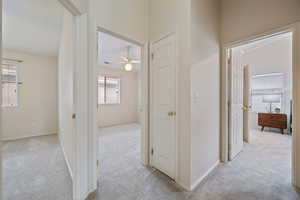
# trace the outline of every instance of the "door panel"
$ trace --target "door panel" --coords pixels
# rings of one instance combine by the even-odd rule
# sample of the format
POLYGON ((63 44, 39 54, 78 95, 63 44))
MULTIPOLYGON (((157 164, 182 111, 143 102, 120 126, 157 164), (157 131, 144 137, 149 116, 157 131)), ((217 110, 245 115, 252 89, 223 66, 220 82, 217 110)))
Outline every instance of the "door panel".
POLYGON ((176 140, 175 138, 176 114, 175 110, 176 106, 176 96, 175 92, 176 88, 175 71, 175 43, 174 36, 172 35, 152 44, 151 49, 152 56, 151 63, 151 133, 151 141, 153 153, 151 159, 151 165, 174 179, 175 177, 175 144, 176 140))
POLYGON ((250 141, 250 113, 252 105, 251 92, 251 79, 252 81, 251 70, 250 65, 245 65, 244 68, 244 100, 243 98, 244 104, 244 124, 243 122, 244 128, 244 141, 249 143, 250 141))
POLYGON ((230 98, 230 106, 229 127, 229 159, 231 160, 241 152, 243 148, 243 66, 241 61, 242 57, 241 51, 238 49, 231 49, 230 57, 229 69, 230 67, 229 73, 230 81, 229 79, 230 87, 230 92, 229 90, 230 98))
POLYGON ((74 32, 75 28, 75 18, 71 13, 64 9, 64 20, 61 41, 61 45, 59 50, 58 67, 59 95, 58 99, 59 105, 59 134, 60 140, 66 155, 66 159, 70 166, 71 173, 74 174, 75 172, 75 165, 76 159, 74 153, 76 149, 76 142, 74 138, 75 126, 74 119, 72 119, 73 115, 75 112, 75 103, 74 99, 76 95, 75 80, 74 56, 75 54, 74 48, 75 36, 74 32))

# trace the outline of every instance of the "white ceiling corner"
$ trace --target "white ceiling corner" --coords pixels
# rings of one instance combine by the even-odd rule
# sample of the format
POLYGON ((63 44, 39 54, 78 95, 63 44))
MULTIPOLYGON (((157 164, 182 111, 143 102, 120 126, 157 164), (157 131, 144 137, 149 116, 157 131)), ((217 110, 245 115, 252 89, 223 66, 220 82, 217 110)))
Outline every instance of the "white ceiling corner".
POLYGON ((3 0, 3 47, 6 48, 37 54, 49 56, 57 56, 58 54, 59 44, 61 35, 63 14, 63 8, 57 0, 3 0))
POLYGON ((250 53, 258 49, 265 47, 265 46, 280 42, 284 41, 291 40, 292 35, 293 34, 289 32, 287 33, 281 34, 274 36, 259 40, 252 42, 251 42, 248 44, 243 45, 239 47, 244 54, 250 53))

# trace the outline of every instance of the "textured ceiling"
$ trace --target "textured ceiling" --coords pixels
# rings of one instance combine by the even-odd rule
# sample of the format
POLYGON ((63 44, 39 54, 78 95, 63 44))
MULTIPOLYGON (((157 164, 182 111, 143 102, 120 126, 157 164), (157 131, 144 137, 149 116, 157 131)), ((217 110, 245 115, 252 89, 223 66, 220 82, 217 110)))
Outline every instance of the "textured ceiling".
POLYGON ((3 44, 4 48, 14 49, 31 53, 50 56, 57 56, 61 32, 63 12, 63 8, 57 0, 3 0, 3 44))

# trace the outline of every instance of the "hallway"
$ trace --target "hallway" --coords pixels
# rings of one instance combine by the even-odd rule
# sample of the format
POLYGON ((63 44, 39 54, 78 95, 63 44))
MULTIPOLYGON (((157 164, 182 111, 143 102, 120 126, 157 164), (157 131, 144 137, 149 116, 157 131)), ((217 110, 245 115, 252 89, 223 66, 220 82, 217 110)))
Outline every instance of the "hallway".
POLYGON ((194 200, 198 199, 231 200, 252 200, 256 199, 273 200, 296 200, 300 198, 300 193, 295 191, 295 190, 291 183, 291 136, 283 135, 276 133, 268 132, 252 131, 250 144, 245 144, 243 152, 240 153, 235 160, 225 165, 220 165, 196 190, 190 197, 194 200))
POLYGON ((277 133, 253 131, 251 144, 246 144, 243 152, 239 154, 237 158, 228 164, 221 164, 192 192, 186 192, 178 186, 177 186, 165 176, 153 169, 142 166, 140 159, 140 148, 139 144, 140 136, 140 128, 136 125, 127 125, 101 129, 103 130, 99 131, 100 157, 102 167, 99 171, 99 180, 100 186, 98 190, 98 199, 113 200, 121 199, 128 200, 181 200, 185 199, 196 200, 255 200, 259 199, 270 200, 296 200, 300 198, 300 193, 295 191, 291 183, 290 157, 291 153, 291 137, 286 135, 277 134, 277 133))
MULTIPOLYGON (((244 150, 235 160, 228 164, 221 164, 192 192, 186 192, 164 175, 153 169, 144 167, 140 160, 140 127, 136 124, 132 124, 102 129, 99 133, 101 167, 98 173, 100 186, 98 190, 98 199, 105 200, 183 200, 255 200, 259 199, 270 200, 296 200, 300 199, 300 193, 295 191, 290 182, 291 171, 290 173, 291 136, 283 135, 277 133, 253 131, 251 144, 246 144, 244 150)), ((4 143, 3 150, 4 178, 6 183, 4 187, 5 195, 4 200, 70 200, 72 191, 71 181, 63 155, 56 136, 44 136, 4 143)))
POLYGON ((126 199, 130 200, 151 199, 185 199, 185 194, 182 189, 180 189, 174 185, 172 181, 164 175, 153 169, 145 167, 142 164, 140 156, 140 126, 137 124, 130 124, 99 129, 99 146, 100 150, 99 157, 100 163, 99 176, 99 180, 98 199, 111 200, 126 199))

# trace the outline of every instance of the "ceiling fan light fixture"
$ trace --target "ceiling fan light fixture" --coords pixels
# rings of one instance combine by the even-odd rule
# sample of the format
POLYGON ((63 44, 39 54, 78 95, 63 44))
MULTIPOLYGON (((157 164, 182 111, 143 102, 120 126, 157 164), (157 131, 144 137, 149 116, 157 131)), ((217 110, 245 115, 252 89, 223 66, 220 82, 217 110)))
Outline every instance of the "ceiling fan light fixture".
POLYGON ((132 71, 133 67, 131 63, 127 63, 124 67, 126 71, 132 71))

